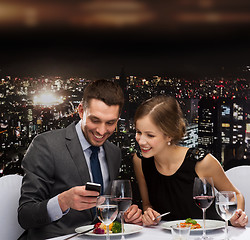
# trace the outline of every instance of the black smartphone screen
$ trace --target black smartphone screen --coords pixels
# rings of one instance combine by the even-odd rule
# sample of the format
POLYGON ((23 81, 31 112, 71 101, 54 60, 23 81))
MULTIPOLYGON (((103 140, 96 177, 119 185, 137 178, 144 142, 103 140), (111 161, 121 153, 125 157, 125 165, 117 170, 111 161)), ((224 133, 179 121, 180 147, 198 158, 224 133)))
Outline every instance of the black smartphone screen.
POLYGON ((99 192, 100 194, 101 190, 101 185, 97 183, 87 182, 86 185, 86 190, 95 191, 99 192))

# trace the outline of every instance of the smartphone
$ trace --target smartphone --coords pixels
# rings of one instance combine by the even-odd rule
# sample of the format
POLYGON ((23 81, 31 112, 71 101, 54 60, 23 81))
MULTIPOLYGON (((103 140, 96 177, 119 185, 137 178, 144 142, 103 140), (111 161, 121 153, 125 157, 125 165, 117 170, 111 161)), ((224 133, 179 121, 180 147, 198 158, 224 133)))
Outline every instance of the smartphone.
POLYGON ((100 193, 101 191, 101 184, 89 182, 87 182, 86 185, 85 189, 88 190, 92 191, 96 191, 100 193))

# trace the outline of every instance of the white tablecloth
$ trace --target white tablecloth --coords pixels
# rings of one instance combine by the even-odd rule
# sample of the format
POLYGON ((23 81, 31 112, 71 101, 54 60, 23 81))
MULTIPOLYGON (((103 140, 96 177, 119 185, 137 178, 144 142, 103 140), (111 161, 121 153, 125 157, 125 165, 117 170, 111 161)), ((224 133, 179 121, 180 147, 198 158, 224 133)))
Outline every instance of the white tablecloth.
MULTIPOLYGON (((171 233, 169 230, 165 230, 163 229, 159 226, 154 226, 156 227, 143 227, 143 230, 138 233, 133 234, 129 235, 126 235, 125 238, 131 240, 167 240, 167 239, 171 240, 171 233)), ((250 240, 250 227, 243 228, 229 227, 229 234, 232 239, 237 240, 250 240)), ((214 240, 221 240, 225 236, 224 229, 217 229, 219 230, 207 231, 207 235, 208 235, 214 238, 214 240)), ((72 240, 105 240, 105 236, 92 237, 92 236, 91 236, 84 235, 73 238, 72 240)), ((202 231, 200 232, 192 232, 189 238, 191 240, 193 240, 202 235, 202 231)), ((62 240, 74 234, 70 234, 68 235, 50 239, 51 240, 62 240)), ((121 239, 121 236, 117 237, 112 236, 110 240, 116 240, 121 239)))

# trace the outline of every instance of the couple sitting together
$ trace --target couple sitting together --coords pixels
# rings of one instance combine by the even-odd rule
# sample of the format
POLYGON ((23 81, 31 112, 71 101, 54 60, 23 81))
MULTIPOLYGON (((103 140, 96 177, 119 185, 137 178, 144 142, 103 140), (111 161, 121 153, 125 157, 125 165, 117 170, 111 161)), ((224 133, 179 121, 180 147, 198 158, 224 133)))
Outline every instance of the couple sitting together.
MULTIPOLYGON (((22 185, 18 213, 19 224, 27 231, 18 239, 45 239, 72 233, 80 226, 92 224, 96 221, 95 209, 98 192, 86 190, 85 186, 88 181, 93 181, 90 159, 91 151, 91 146, 99 147, 98 158, 99 158, 103 183, 103 194, 109 194, 112 181, 118 178, 122 156, 119 148, 107 140, 115 130, 120 116, 124 101, 123 93, 119 85, 111 81, 105 80, 92 81, 85 89, 82 100, 78 107, 78 111, 81 121, 72 123, 64 129, 56 130, 40 134, 33 139, 22 162, 22 166, 25 172, 22 185)), ((138 108, 135 115, 136 139, 140 147, 140 154, 135 154, 133 158, 135 172, 141 195, 143 207, 143 212, 135 205, 130 206, 124 215, 125 221, 129 223, 149 225, 157 224, 161 219, 154 219, 161 213, 172 212, 162 220, 176 220, 190 218, 202 218, 202 212, 194 203, 192 193, 194 177, 212 177, 217 191, 229 190, 235 191, 238 199, 237 210, 231 219, 231 225, 243 227, 247 224, 248 219, 244 211, 244 199, 242 195, 227 178, 220 164, 213 156, 202 149, 193 149, 179 146, 178 141, 185 135, 185 122, 178 102, 173 97, 159 96, 150 99, 141 104, 138 108)), ((207 211, 207 217, 214 220, 219 217, 216 213, 214 207, 210 207, 207 211)))

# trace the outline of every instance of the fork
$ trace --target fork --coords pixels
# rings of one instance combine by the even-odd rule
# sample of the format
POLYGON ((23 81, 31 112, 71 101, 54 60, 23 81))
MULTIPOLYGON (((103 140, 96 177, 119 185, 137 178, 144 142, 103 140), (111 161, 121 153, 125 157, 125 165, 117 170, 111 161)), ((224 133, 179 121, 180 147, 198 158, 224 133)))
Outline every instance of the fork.
POLYGON ((80 233, 77 233, 63 240, 68 240, 78 236, 80 236, 84 234, 89 232, 95 228, 93 227, 80 233))

